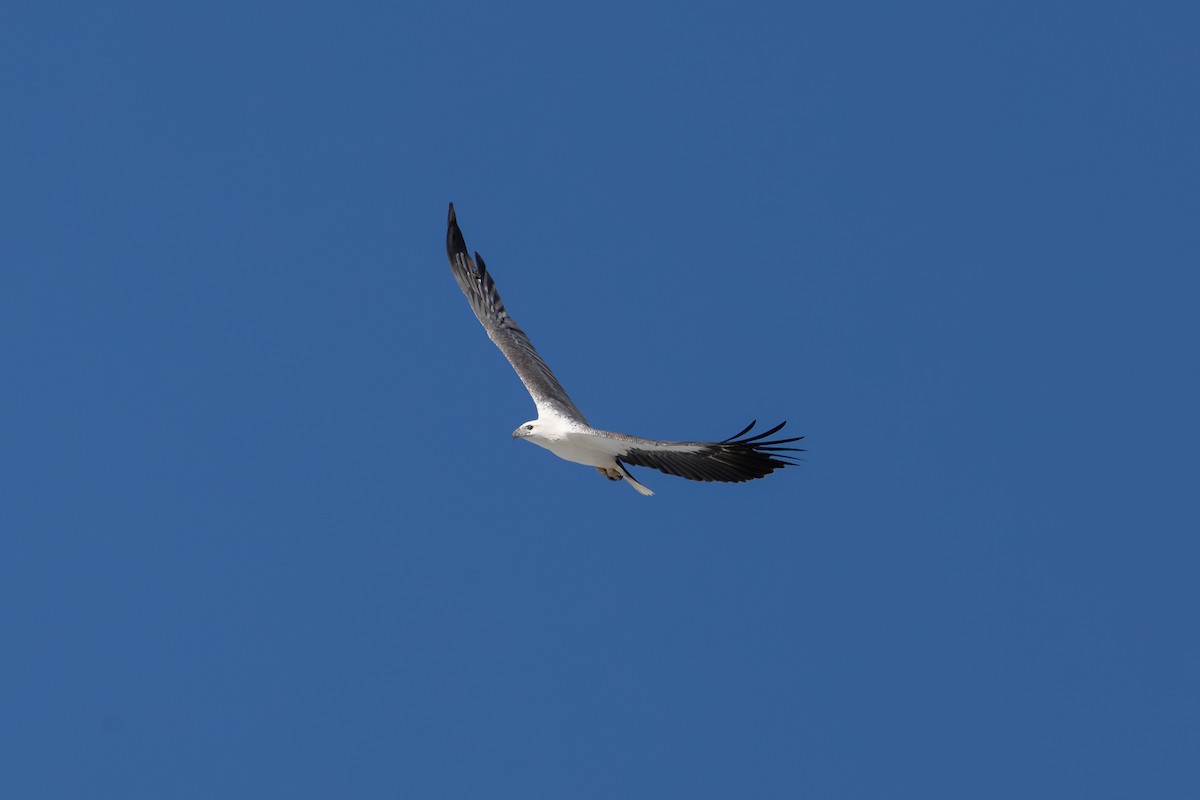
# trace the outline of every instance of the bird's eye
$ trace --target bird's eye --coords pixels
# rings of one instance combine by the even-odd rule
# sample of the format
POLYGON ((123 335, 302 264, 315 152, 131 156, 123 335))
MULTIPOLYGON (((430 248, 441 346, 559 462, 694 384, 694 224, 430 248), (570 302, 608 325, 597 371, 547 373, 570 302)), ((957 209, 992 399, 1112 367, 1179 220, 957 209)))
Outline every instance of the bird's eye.
POLYGON ((533 430, 533 425, 530 424, 525 426, 526 430, 533 430))

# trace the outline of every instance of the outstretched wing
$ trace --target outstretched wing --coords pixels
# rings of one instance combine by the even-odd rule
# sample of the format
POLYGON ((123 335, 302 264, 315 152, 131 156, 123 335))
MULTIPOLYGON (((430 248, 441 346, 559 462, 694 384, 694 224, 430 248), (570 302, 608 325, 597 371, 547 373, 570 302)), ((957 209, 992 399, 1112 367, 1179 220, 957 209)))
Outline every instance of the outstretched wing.
POLYGON ((528 337, 508 314, 482 258, 476 251, 474 261, 470 256, 457 221, 454 207, 452 202, 448 210, 447 255, 455 278, 489 337, 508 360, 533 399, 540 413, 545 409, 585 424, 586 420, 536 350, 528 337))
POLYGON ((802 448, 782 446, 805 438, 797 437, 763 441, 785 427, 783 422, 768 431, 742 439, 756 424, 754 420, 746 428, 728 439, 718 442, 679 442, 648 440, 616 433, 596 431, 600 435, 628 445, 617 457, 622 464, 648 467, 670 474, 698 481, 741 482, 761 478, 778 469, 795 464, 794 457, 781 453, 802 451, 802 448))

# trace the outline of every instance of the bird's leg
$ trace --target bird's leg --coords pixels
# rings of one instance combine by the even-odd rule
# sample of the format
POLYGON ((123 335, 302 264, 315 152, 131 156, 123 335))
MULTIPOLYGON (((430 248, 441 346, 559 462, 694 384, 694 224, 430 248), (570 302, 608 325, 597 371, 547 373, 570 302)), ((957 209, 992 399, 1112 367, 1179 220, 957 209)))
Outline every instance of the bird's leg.
POLYGON ((595 467, 602 475, 610 480, 617 481, 622 480, 623 476, 618 469, 603 467, 595 467))

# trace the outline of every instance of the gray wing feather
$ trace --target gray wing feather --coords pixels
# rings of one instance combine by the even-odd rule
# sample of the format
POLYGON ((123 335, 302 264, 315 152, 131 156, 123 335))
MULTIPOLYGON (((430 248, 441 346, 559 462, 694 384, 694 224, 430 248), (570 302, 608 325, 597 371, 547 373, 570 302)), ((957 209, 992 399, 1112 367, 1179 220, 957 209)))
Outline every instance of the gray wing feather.
POLYGON ((455 278, 489 337, 505 356, 532 397, 540 411, 546 407, 586 425, 586 420, 534 347, 529 338, 508 314, 482 258, 476 252, 473 260, 469 254, 461 231, 457 223, 454 207, 451 202, 448 214, 447 255, 455 278))
POLYGON ((627 449, 616 458, 623 464, 653 468, 665 473, 699 481, 740 482, 762 478, 774 471, 796 463, 787 452, 801 452, 801 448, 781 446, 798 441, 804 437, 796 437, 763 441, 783 428, 785 423, 751 437, 741 438, 755 426, 754 422, 733 436, 719 442, 679 442, 650 440, 616 433, 597 431, 600 435, 627 444, 627 449))

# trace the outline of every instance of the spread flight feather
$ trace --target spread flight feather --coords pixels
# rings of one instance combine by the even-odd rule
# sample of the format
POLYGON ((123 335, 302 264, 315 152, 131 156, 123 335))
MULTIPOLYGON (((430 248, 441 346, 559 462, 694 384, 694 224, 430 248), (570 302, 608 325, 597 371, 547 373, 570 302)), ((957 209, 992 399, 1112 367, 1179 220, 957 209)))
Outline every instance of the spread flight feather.
POLYGON ((684 442, 651 440, 592 428, 523 331, 508 314, 486 265, 478 253, 470 257, 451 202, 448 213, 447 254, 454 277, 491 340, 507 358, 534 401, 539 417, 518 427, 512 438, 523 438, 573 462, 595 467, 610 480, 623 480, 644 496, 653 493, 633 477, 626 465, 648 467, 696 481, 742 482, 759 478, 796 462, 785 452, 801 450, 787 445, 804 437, 765 440, 783 428, 785 423, 753 436, 746 436, 757 423, 753 422, 734 436, 718 442, 684 442))

